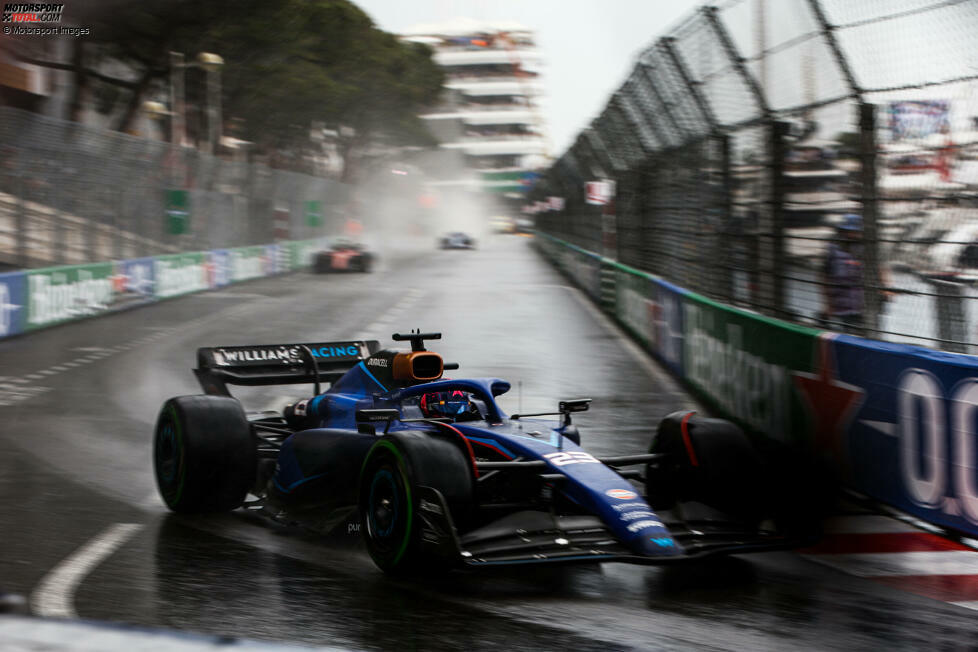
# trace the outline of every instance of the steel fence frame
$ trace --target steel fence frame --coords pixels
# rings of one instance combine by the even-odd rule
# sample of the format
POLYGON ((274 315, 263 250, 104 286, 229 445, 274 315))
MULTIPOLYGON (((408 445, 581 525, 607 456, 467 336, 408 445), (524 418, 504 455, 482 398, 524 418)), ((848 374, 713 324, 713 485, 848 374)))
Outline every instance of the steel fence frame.
MULTIPOLYGON (((563 209, 537 213, 538 229, 581 247, 657 275, 706 296, 791 321, 960 351, 978 347, 978 291, 953 279, 929 277, 923 268, 894 273, 895 252, 907 247, 906 226, 894 213, 902 199, 888 188, 893 178, 886 107, 906 91, 948 93, 978 79, 978 66, 949 66, 939 81, 925 76, 925 70, 891 70, 887 65, 900 41, 923 42, 918 30, 968 58, 968 24, 978 28, 978 5, 952 0, 904 0, 882 9, 838 0, 787 0, 768 7, 784 27, 781 41, 746 58, 744 51, 752 45, 742 29, 753 6, 746 0, 732 0, 719 7, 703 6, 641 53, 626 81, 610 98, 602 111, 550 168, 530 194, 533 202, 555 195, 564 197, 563 209), (862 215, 862 287, 865 304, 861 324, 852 326, 825 316, 823 292, 828 282, 820 270, 828 247, 843 238, 834 228, 845 212, 862 215), (613 205, 593 207, 585 202, 584 183, 601 179, 614 180, 617 193, 613 205), (815 178, 838 190, 808 192, 815 178), (851 150, 840 156, 844 134, 852 134, 851 150), (910 305, 912 296, 929 302, 926 312, 910 305), (891 301, 899 306, 908 318, 895 317, 891 301), (835 136, 830 148, 811 145, 835 136), (951 37, 939 28, 959 26, 951 37)), ((956 199, 976 208, 974 220, 978 225, 978 177, 951 194, 938 184, 930 190, 931 200, 945 202, 956 199)), ((958 107, 974 107, 975 134, 978 130, 978 92, 958 107)), ((948 147, 934 146, 928 151, 941 155, 948 147)), ((925 57, 923 49, 902 56, 925 57)))
POLYGON ((340 231, 349 190, 337 181, 204 154, 199 151, 52 118, 9 107, 0 107, 0 268, 22 268, 140 257, 191 250, 229 248, 282 240, 311 238, 340 231), (166 190, 186 190, 190 205, 189 230, 174 234, 167 226, 165 195, 166 190), (322 213, 317 225, 306 218, 307 202, 320 202, 322 213), (287 228, 275 223, 275 210, 288 212, 287 228))

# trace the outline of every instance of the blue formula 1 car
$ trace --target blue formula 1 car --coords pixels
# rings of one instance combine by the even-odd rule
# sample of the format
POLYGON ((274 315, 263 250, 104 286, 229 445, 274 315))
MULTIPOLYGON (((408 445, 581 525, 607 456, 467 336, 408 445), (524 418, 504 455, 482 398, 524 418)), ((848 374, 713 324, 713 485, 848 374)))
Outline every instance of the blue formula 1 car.
POLYGON ((163 405, 155 429, 155 469, 159 490, 169 508, 177 512, 227 511, 241 507, 323 531, 359 517, 366 547, 378 567, 389 572, 432 567, 476 567, 507 564, 584 561, 622 561, 653 564, 712 555, 786 548, 801 543, 794 506, 769 484, 770 475, 748 438, 732 423, 679 411, 664 418, 651 435, 649 453, 598 459, 584 450, 571 414, 588 409, 590 399, 562 401, 554 414, 505 415, 495 401, 511 384, 496 378, 445 379, 444 370, 458 368, 424 346, 440 333, 393 334, 394 341, 410 341, 412 350, 381 349, 376 340, 198 349, 197 377, 206 395, 174 397, 163 405), (266 385, 314 382, 314 396, 287 406, 283 412, 246 413, 227 385, 266 385), (324 393, 319 383, 332 383, 324 393))

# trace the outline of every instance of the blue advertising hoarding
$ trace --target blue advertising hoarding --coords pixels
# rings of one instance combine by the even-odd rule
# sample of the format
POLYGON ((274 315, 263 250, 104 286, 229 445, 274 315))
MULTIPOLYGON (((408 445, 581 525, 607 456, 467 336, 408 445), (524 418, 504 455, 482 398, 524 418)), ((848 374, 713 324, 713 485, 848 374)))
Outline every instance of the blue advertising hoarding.
POLYGON ((910 346, 865 340, 841 334, 833 338, 838 392, 849 414, 840 413, 836 434, 841 466, 851 487, 929 522, 978 535, 978 358, 910 346))
POLYGON ((27 283, 25 274, 19 272, 0 274, 0 338, 18 334, 23 331, 23 323, 27 308, 26 287, 27 283))

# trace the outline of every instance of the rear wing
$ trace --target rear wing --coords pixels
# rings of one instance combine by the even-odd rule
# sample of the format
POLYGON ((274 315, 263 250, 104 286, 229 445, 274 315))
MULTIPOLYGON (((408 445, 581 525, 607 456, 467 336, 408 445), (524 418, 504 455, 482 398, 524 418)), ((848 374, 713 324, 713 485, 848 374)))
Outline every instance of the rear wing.
POLYGON ((358 363, 380 349, 380 344, 377 340, 362 341, 349 341, 217 347, 202 347, 197 350, 197 367, 194 372, 203 390, 208 394, 231 396, 226 384, 249 386, 312 383, 317 381, 316 368, 320 381, 333 382, 358 363))

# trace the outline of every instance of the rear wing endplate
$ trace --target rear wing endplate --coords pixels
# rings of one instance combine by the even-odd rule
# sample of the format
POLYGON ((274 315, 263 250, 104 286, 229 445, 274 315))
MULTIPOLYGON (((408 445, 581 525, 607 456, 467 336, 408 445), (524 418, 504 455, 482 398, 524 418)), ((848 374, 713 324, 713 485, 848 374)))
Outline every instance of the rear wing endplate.
POLYGON ((257 386, 268 385, 314 383, 317 379, 309 354, 314 358, 322 381, 333 382, 354 366, 380 349, 380 343, 375 340, 259 345, 215 347, 202 347, 197 350, 197 368, 193 371, 206 394, 230 396, 227 385, 257 386))

